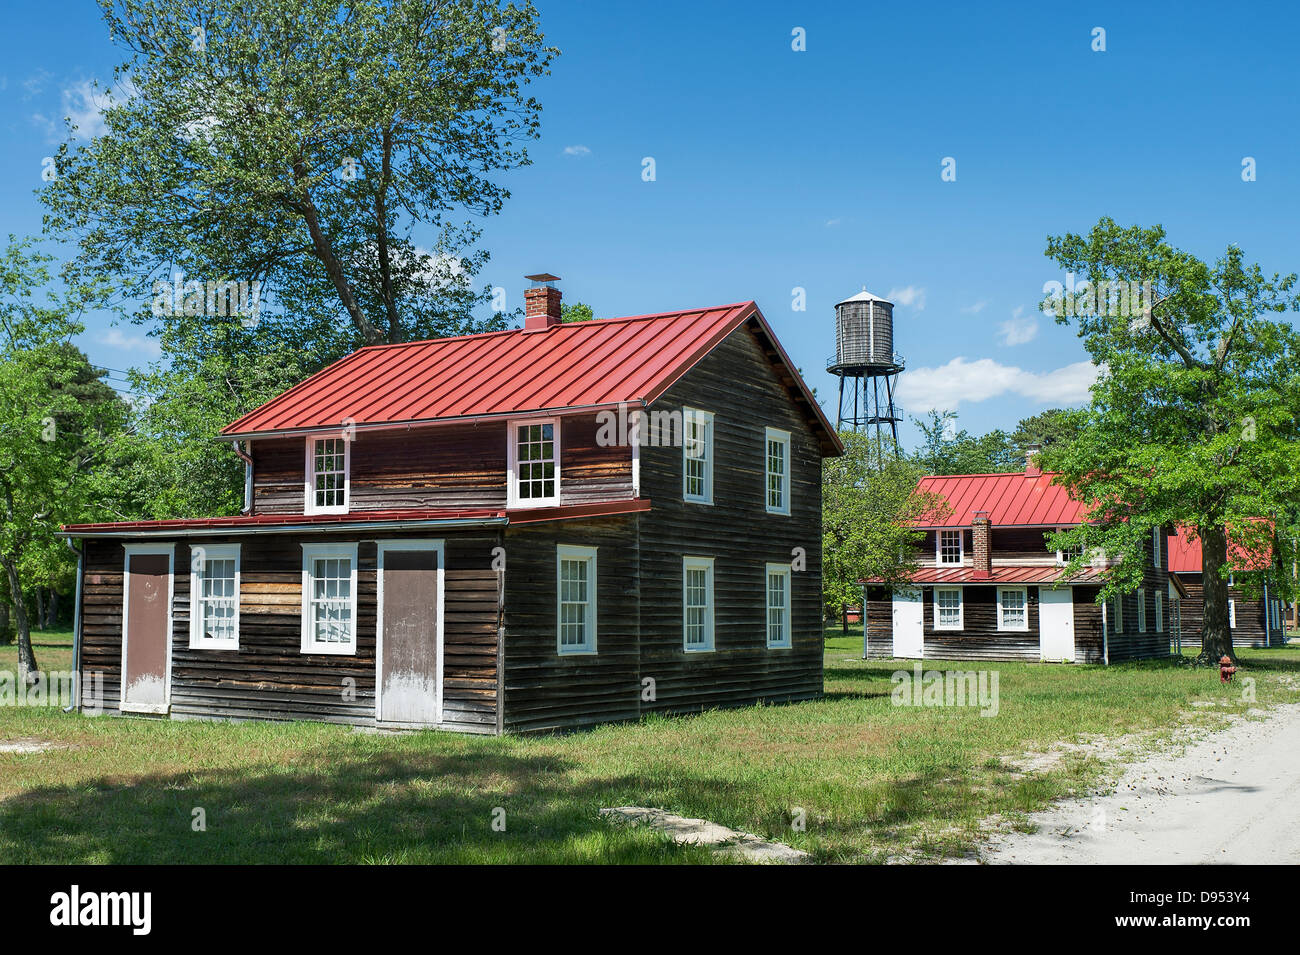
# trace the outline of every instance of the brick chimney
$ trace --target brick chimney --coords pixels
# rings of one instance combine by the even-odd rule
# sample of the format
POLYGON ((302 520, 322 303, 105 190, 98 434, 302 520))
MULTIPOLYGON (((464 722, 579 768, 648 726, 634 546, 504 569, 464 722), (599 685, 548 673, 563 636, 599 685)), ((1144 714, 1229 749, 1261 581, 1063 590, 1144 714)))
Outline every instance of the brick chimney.
POLYGON ((553 284, 559 281, 559 277, 546 273, 524 276, 535 284, 525 290, 525 332, 543 331, 561 324, 561 291, 553 284))
POLYGON ((1042 474, 1041 469, 1037 462, 1037 457, 1041 449, 1041 445, 1037 444, 1031 444, 1026 447, 1025 475, 1028 477, 1036 477, 1042 474))
POLYGON ((988 579, 991 575, 991 521, 987 511, 979 510, 974 512, 972 523, 973 553, 973 578, 978 579, 988 579))

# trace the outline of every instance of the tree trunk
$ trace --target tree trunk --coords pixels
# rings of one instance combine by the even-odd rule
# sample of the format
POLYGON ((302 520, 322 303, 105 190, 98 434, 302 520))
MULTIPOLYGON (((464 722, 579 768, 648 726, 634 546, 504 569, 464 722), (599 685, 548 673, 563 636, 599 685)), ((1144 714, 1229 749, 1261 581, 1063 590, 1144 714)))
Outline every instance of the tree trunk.
POLYGON ((0 598, 0 645, 7 645, 9 642, 10 612, 10 605, 7 599, 0 598))
POLYGON ((35 606, 36 610, 35 615, 35 620, 38 630, 45 630, 45 610, 44 589, 38 585, 34 590, 35 606))
POLYGON ((1226 656, 1236 662, 1229 623, 1227 579, 1220 572, 1227 562, 1227 536, 1223 526, 1197 527, 1197 534, 1201 542, 1202 564, 1203 610, 1202 650, 1196 659, 1197 665, 1218 666, 1221 657, 1226 656))
MULTIPOLYGON (((13 606, 17 631, 18 653, 18 678, 25 685, 30 685, 36 681, 38 669, 32 647, 25 600, 19 599, 14 601, 13 606)), ((22 594, 19 582, 16 563, 5 556, 0 556, 0 562, 7 574, 11 594, 22 594)))
POLYGON ((49 598, 47 602, 46 614, 45 629, 54 629, 58 623, 58 613, 59 601, 57 592, 52 586, 49 591, 49 598))

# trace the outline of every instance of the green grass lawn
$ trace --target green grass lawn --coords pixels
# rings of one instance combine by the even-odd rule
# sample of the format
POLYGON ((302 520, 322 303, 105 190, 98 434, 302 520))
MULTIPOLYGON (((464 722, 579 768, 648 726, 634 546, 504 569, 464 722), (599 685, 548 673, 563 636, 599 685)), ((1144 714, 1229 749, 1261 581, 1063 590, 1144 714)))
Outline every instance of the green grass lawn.
MULTIPOLYGON (((827 630, 825 699, 804 704, 755 707, 604 727, 570 736, 497 739, 432 732, 382 736, 317 724, 242 724, 91 718, 50 708, 0 707, 0 742, 36 738, 56 745, 40 753, 0 753, 0 863, 311 862, 710 862, 707 850, 674 846, 648 831, 614 830, 596 816, 599 808, 632 804, 659 807, 768 836, 810 851, 820 861, 878 862, 894 855, 931 858, 968 851, 978 839, 980 822, 995 813, 1014 821, 1098 780, 1104 769, 1096 757, 1073 754, 1041 774, 1014 771, 1016 757, 1080 735, 1171 729, 1186 721, 1213 723, 1229 713, 1300 697, 1300 647, 1241 651, 1245 674, 1255 679, 1256 703, 1242 699, 1241 684, 1220 685, 1217 673, 1167 662, 1096 667, 999 663, 999 715, 982 718, 977 708, 891 706, 891 672, 910 663, 861 660, 861 632, 847 637, 827 630), (196 809, 206 816, 206 831, 193 830, 196 809), (497 808, 504 810, 505 831, 492 827, 497 808), (803 809, 804 832, 791 827, 803 809)), ((38 634, 36 653, 43 670, 70 667, 69 634, 38 634)), ((13 646, 0 648, 0 670, 14 667, 13 646)), ((927 668, 969 669, 975 665, 926 661, 927 668)))

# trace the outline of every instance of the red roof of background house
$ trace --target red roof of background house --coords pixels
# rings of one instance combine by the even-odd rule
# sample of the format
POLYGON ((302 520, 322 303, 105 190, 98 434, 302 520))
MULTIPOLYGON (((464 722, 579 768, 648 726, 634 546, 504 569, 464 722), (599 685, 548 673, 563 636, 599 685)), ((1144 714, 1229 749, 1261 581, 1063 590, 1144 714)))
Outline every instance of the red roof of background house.
POLYGON ((996 526, 1064 526, 1081 523, 1086 512, 1085 505, 1071 498, 1064 486, 1052 484, 1055 473, 1046 472, 1031 475, 1021 472, 1009 473, 936 476, 922 477, 916 489, 940 495, 948 501, 952 511, 942 523, 917 525, 927 527, 969 527, 975 511, 986 511, 992 524, 996 526))
MULTIPOLYGON (((1175 533, 1169 536, 1167 542, 1169 570, 1175 573, 1202 573, 1201 541, 1195 536, 1188 540, 1188 529, 1180 526, 1175 533)), ((1272 565, 1272 548, 1270 543, 1263 553, 1252 553, 1240 544, 1229 541, 1228 554, 1229 562, 1235 570, 1266 570, 1272 565)))
POLYGON ((653 401, 730 333, 749 320, 766 337, 811 411, 809 416, 828 454, 842 452, 839 439, 753 301, 712 308, 563 324, 536 331, 517 330, 360 348, 224 428, 221 436, 233 439, 283 431, 340 428, 345 422, 361 426, 515 414, 653 401))

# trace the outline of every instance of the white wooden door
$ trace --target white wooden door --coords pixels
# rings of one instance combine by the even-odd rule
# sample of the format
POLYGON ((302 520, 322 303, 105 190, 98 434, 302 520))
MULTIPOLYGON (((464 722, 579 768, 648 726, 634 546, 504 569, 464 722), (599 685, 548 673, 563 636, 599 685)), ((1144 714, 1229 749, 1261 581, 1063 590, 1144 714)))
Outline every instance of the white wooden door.
POLYGON ((924 608, 921 591, 902 591, 894 593, 892 607, 893 656, 897 658, 921 658, 923 654, 923 618, 924 608))
POLYGON ((1073 662, 1075 657, 1074 617, 1072 588, 1053 589, 1043 586, 1039 591, 1040 657, 1043 661, 1058 662, 1073 662))

